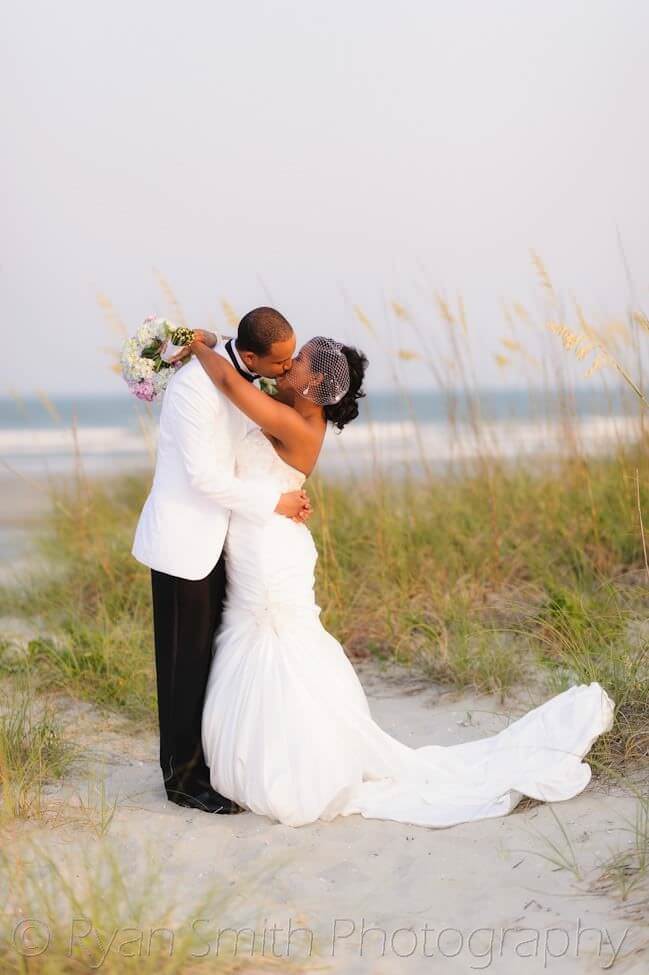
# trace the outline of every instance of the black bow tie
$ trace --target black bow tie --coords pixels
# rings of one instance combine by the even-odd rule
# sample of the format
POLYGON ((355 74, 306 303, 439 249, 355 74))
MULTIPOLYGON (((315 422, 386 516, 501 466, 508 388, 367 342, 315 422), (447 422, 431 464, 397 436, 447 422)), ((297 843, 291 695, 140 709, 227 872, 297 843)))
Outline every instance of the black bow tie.
POLYGON ((239 374, 245 379, 252 382, 256 379, 260 378, 258 374, 251 373, 242 369, 237 360, 232 348, 232 339, 229 339, 226 343, 225 348, 233 365, 239 374))

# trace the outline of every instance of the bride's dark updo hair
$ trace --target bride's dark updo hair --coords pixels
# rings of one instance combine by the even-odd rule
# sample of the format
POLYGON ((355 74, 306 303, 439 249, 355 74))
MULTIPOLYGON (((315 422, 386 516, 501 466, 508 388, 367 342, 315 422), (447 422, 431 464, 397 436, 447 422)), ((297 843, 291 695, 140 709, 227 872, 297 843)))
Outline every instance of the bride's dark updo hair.
POLYGON ((353 347, 343 345, 341 350, 347 359, 350 379, 350 386, 348 391, 338 403, 323 406, 325 418, 333 424, 341 432, 345 425, 359 416, 358 400, 367 395, 362 388, 364 376, 369 363, 367 357, 359 350, 353 347))

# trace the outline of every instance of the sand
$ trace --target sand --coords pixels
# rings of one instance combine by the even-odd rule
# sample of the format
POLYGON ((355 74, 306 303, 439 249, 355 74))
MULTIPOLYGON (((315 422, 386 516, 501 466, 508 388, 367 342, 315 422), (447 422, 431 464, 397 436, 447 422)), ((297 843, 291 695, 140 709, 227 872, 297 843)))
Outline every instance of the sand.
MULTIPOLYGON (((352 816, 293 829, 251 813, 219 816, 181 808, 166 800, 157 763, 156 728, 135 734, 124 718, 100 715, 92 705, 58 698, 60 718, 82 746, 94 777, 105 780, 106 800, 118 803, 106 835, 128 870, 135 872, 153 849, 161 864, 164 889, 185 901, 219 877, 229 899, 227 908, 210 915, 202 930, 213 954, 218 928, 255 926, 255 958, 261 958, 264 929, 266 955, 272 952, 272 928, 276 925, 274 953, 286 959, 288 925, 308 930, 292 937, 292 959, 325 963, 333 973, 466 973, 484 968, 493 972, 595 972, 612 966, 616 972, 646 972, 649 967, 649 944, 643 910, 596 888, 597 863, 626 843, 624 816, 633 817, 636 801, 625 791, 593 782, 576 798, 551 805, 526 800, 508 816, 438 830, 352 816), (582 879, 552 865, 540 855, 551 852, 538 833, 562 843, 555 813, 574 845, 582 879), (315 936, 312 954, 309 931, 315 936)), ((365 660, 356 666, 380 726, 409 744, 452 743, 489 735, 538 702, 521 693, 502 706, 495 697, 448 691, 415 679, 397 666, 365 660)), ((18 827, 41 841, 58 858, 78 851, 80 839, 89 850, 100 843, 90 828, 72 825, 18 827)), ((88 771, 80 771, 48 790, 48 802, 69 809, 88 802, 88 771)))

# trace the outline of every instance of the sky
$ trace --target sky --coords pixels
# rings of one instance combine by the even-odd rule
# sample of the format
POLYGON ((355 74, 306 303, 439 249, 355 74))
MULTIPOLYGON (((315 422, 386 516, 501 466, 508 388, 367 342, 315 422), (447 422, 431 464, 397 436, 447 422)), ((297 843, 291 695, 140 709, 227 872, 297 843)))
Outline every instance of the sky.
POLYGON ((0 226, 0 321, 7 354, 0 359, 0 392, 119 392, 121 379, 109 370, 110 350, 121 343, 98 299, 105 296, 130 332, 151 312, 174 317, 159 276, 171 287, 190 326, 226 328, 223 299, 239 317, 255 305, 272 304, 290 320, 300 341, 322 333, 361 346, 370 358, 369 389, 388 386, 395 371, 414 388, 427 388, 432 376, 423 363, 398 361, 398 348, 422 349, 421 329, 442 332, 433 294, 465 303, 478 381, 487 385, 520 380, 515 363, 506 371, 495 361, 505 333, 502 298, 534 308, 541 291, 530 251, 540 254, 562 296, 576 296, 594 317, 624 313, 631 296, 647 310, 649 128, 647 122, 649 5, 638 0, 402 0, 242 0, 238 5, 217 0, 114 0, 102 5, 81 0, 6 0, 0 42, 0 110, 6 141, 0 161, 4 211, 0 226), (418 330, 391 309, 397 300, 416 318, 418 330), (361 324, 352 306, 361 307, 373 327, 361 324))

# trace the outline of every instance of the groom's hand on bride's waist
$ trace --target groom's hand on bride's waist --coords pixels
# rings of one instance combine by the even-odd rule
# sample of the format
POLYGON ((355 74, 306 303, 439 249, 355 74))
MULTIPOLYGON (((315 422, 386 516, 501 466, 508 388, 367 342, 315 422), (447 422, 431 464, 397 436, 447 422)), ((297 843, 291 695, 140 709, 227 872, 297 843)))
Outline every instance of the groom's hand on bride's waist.
POLYGON ((298 490, 282 494, 274 512, 289 518, 295 521, 302 522, 306 521, 312 513, 312 506, 306 491, 302 490, 298 490))

